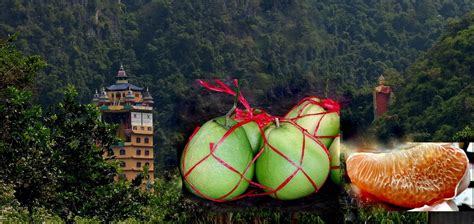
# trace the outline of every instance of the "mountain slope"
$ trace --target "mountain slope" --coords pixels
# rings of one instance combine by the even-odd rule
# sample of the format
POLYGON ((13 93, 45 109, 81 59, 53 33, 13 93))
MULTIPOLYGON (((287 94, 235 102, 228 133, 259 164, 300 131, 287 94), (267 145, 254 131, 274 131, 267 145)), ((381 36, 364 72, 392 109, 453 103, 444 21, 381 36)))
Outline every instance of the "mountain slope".
POLYGON ((4 13, 0 14, 0 38, 19 31, 18 48, 25 52, 39 54, 48 61, 48 67, 38 78, 38 99, 44 106, 60 100, 60 89, 70 82, 78 87, 82 102, 90 102, 94 90, 111 83, 121 62, 134 83, 148 87, 157 101, 155 118, 157 127, 157 137, 160 165, 168 163, 170 167, 174 166, 176 150, 182 147, 188 134, 194 127, 209 118, 223 114, 230 107, 229 100, 209 100, 208 96, 201 96, 202 90, 195 87, 194 78, 223 78, 230 77, 242 79, 243 88, 252 105, 265 108, 274 114, 282 114, 304 95, 327 95, 331 97, 347 94, 362 96, 354 101, 357 116, 365 125, 370 119, 370 91, 378 76, 385 71, 390 71, 400 79, 406 67, 439 38, 449 17, 459 17, 474 8, 471 1, 457 0, 389 1, 355 0, 350 4, 342 0, 321 2, 313 0, 294 1, 284 0, 273 1, 263 0, 218 0, 213 2, 188 0, 180 1, 158 0, 87 1, 79 0, 65 2, 47 1, 43 4, 8 0, 0 2, 4 13))
POLYGON ((474 127, 473 113, 474 105, 474 13, 466 15, 461 21, 452 21, 448 26, 446 34, 428 51, 409 68, 406 74, 406 85, 400 94, 399 100, 388 118, 388 123, 398 120, 397 126, 407 134, 409 138, 419 141, 452 141, 455 133, 467 127, 474 127))

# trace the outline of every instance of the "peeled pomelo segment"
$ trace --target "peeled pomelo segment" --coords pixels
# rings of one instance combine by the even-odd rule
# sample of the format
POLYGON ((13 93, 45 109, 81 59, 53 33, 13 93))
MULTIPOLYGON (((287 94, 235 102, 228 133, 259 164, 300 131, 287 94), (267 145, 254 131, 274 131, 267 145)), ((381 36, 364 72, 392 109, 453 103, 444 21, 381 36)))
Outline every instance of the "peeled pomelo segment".
POLYGON ((394 151, 387 153, 357 153, 352 155, 347 159, 346 164, 347 172, 350 179, 356 186, 382 200, 398 206, 410 208, 415 208, 435 203, 445 199, 452 198, 456 195, 457 188, 467 171, 468 163, 467 157, 463 151, 452 146, 432 143, 424 143, 410 149, 394 151))
POLYGON ((467 169, 457 188, 456 191, 456 196, 459 195, 468 188, 471 181, 470 175, 469 162, 467 165, 467 169))

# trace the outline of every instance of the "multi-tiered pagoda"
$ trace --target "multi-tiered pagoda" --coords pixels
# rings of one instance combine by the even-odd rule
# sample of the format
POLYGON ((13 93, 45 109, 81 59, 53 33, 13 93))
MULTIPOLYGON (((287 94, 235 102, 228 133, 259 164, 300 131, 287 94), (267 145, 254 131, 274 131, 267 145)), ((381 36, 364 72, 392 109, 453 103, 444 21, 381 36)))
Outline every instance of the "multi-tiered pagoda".
POLYGON ((121 168, 123 171, 122 177, 128 180, 132 180, 147 167, 149 171, 149 180, 153 180, 154 176, 154 170, 153 117, 152 113, 154 101, 148 90, 129 83, 127 75, 122 65, 116 76, 116 83, 108 87, 102 89, 101 93, 96 93, 93 99, 93 103, 99 107, 101 111, 101 116, 104 121, 108 123, 118 124, 117 134, 123 141, 118 143, 113 146, 114 157, 119 160, 121 168))

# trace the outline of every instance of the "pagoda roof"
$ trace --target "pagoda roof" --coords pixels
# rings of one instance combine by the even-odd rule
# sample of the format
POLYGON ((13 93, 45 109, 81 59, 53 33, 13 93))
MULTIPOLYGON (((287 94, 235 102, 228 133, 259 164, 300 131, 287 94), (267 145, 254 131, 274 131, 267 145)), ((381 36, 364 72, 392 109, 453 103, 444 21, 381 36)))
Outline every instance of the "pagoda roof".
POLYGON ((136 91, 141 91, 144 89, 141 87, 139 87, 135 85, 128 83, 117 83, 105 88, 109 91, 115 91, 126 90, 130 89, 136 91))
POLYGON ((116 77, 119 78, 128 78, 128 77, 124 69, 123 65, 121 65, 119 71, 117 73, 116 77))

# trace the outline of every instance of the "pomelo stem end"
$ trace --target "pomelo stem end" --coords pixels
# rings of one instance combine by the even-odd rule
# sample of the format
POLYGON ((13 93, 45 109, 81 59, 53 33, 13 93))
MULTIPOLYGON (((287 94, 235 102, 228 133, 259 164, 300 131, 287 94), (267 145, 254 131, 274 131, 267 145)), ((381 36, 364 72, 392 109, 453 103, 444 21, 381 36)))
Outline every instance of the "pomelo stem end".
POLYGON ((225 126, 228 127, 229 121, 232 114, 236 110, 238 102, 238 101, 240 94, 240 89, 238 81, 236 81, 236 93, 234 98, 233 107, 229 110, 225 116, 225 126))

